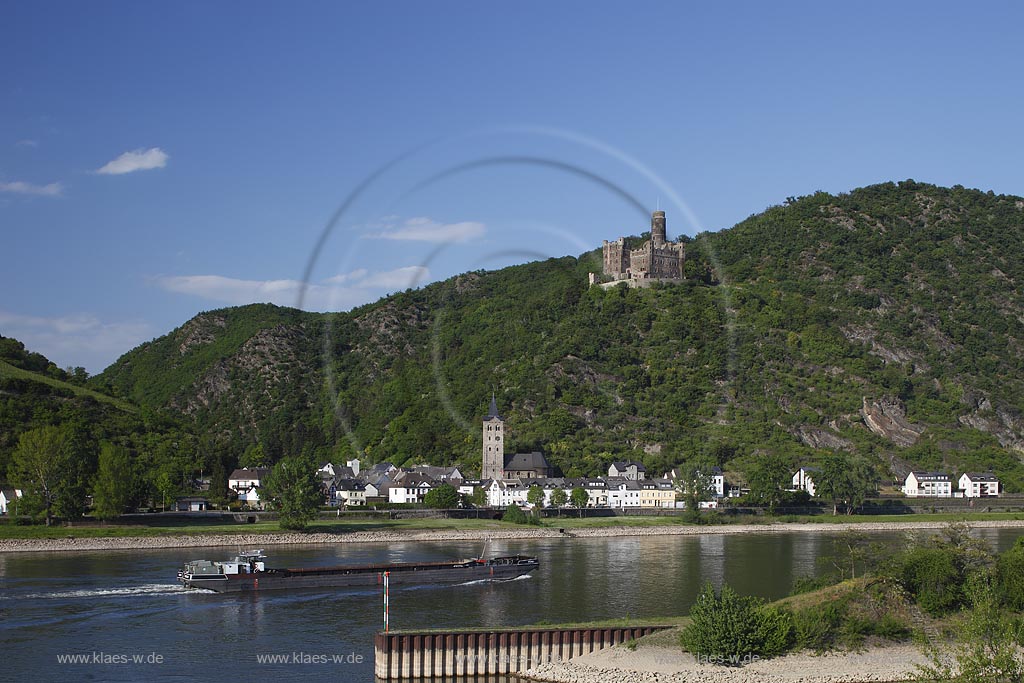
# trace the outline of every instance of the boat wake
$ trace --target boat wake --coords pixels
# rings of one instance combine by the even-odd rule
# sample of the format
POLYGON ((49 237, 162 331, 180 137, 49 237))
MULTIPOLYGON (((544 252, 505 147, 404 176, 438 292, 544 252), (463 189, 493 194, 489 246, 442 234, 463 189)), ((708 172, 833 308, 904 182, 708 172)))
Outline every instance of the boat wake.
POLYGON ((487 578, 474 580, 460 583, 454 585, 463 586, 478 585, 498 583, 505 583, 530 579, 532 575, 528 574, 506 579, 499 579, 487 578))
POLYGON ((39 593, 29 594, 19 597, 27 599, 61 599, 107 597, 124 597, 144 595, 178 595, 193 592, 177 584, 144 584, 144 585, 115 588, 106 588, 86 589, 46 593, 39 593))

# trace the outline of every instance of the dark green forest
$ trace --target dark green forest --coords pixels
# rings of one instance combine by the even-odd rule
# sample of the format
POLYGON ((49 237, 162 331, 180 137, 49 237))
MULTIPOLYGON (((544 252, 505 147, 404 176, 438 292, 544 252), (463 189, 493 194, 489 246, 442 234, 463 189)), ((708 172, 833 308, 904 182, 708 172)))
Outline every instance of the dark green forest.
POLYGON ((96 378, 59 376, 130 403, 132 411, 0 375, 0 464, 6 462, 20 431, 73 418, 89 423, 93 440, 120 439, 148 469, 228 471, 257 444, 269 463, 294 454, 325 460, 358 456, 370 462, 479 465, 481 418, 494 391, 510 437, 506 450, 542 450, 566 476, 602 474, 612 459, 636 458, 658 475, 685 460, 715 461, 734 479, 768 456, 795 468, 839 451, 871 466, 883 482, 914 468, 996 471, 1012 491, 1024 488, 1024 362, 1021 349, 1024 338, 1024 199, 906 181, 871 186, 836 196, 821 192, 787 200, 728 229, 688 239, 687 281, 641 289, 588 287, 587 273, 601 269, 600 251, 489 271, 478 271, 394 295, 346 313, 314 314, 265 304, 204 312, 168 334, 129 352, 96 378), (871 430, 864 412, 881 410, 895 428, 871 430))

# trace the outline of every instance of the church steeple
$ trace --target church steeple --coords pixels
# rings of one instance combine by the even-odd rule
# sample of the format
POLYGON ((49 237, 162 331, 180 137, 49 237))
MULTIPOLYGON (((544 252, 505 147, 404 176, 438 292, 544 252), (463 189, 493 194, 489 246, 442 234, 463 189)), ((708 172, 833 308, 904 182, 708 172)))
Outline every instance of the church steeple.
POLYGON ((484 418, 482 426, 482 463, 481 478, 486 479, 502 479, 504 474, 504 423, 498 412, 495 395, 492 394, 488 415, 484 418))

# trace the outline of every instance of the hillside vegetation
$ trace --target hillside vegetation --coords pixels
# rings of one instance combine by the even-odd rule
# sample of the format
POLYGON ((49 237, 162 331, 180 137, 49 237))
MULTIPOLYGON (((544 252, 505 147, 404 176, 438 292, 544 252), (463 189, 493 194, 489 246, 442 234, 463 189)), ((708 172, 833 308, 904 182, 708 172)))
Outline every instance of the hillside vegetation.
POLYGON ((636 457, 658 474, 682 460, 702 455, 737 473, 768 453, 795 467, 836 449, 872 463, 881 478, 901 477, 909 467, 997 471, 1012 489, 1024 487, 1024 371, 1024 303, 1020 294, 1024 264, 1024 199, 959 188, 947 189, 908 181, 871 186, 838 196, 821 193, 788 201, 720 232, 700 235, 688 244, 687 282, 641 290, 588 288, 586 272, 600 269, 600 252, 465 274, 340 314, 311 314, 264 304, 204 312, 176 330, 123 356, 94 381, 93 388, 116 393, 202 432, 228 463, 258 442, 270 461, 301 451, 324 459, 360 456, 371 461, 451 463, 479 467, 479 422, 494 390, 511 438, 506 450, 542 449, 566 475, 597 474, 614 458, 636 457))

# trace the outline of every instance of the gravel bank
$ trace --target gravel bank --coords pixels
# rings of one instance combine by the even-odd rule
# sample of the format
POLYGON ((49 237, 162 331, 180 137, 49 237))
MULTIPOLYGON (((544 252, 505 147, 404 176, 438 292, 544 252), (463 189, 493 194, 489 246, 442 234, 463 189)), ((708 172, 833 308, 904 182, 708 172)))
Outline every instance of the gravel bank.
POLYGON ((649 646, 641 644, 634 652, 621 646, 583 656, 564 663, 541 665, 523 674, 534 680, 563 683, 859 683, 901 681, 911 680, 916 672, 916 664, 927 664, 927 659, 916 646, 902 644, 868 649, 858 652, 829 653, 822 655, 803 653, 754 662, 740 668, 698 663, 693 655, 681 651, 678 647, 649 646))
MULTIPOLYGON (((557 528, 526 527, 521 529, 477 530, 441 530, 369 531, 340 534, 323 533, 235 534, 213 534, 148 537, 32 539, 0 539, 0 552, 92 551, 211 547, 266 546, 289 544, 319 544, 426 541, 434 542, 453 541, 479 541, 485 538, 502 539, 550 538, 562 536, 557 528)), ((887 531, 944 528, 947 522, 869 522, 842 524, 781 523, 760 525, 613 527, 567 529, 565 536, 578 538, 599 537, 723 534, 825 532, 841 531, 851 528, 868 531, 887 531)), ((972 521, 974 528, 1024 527, 1024 520, 972 521)))

